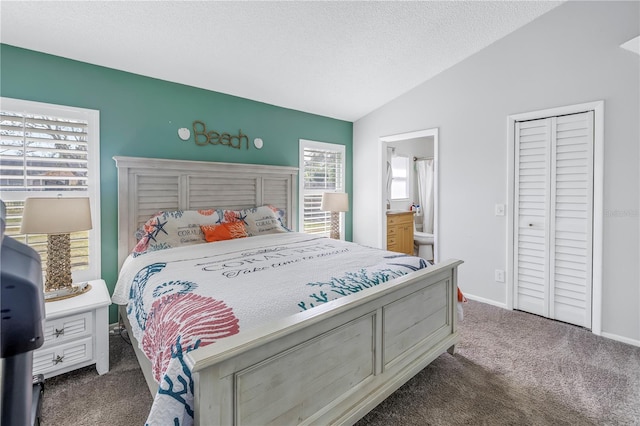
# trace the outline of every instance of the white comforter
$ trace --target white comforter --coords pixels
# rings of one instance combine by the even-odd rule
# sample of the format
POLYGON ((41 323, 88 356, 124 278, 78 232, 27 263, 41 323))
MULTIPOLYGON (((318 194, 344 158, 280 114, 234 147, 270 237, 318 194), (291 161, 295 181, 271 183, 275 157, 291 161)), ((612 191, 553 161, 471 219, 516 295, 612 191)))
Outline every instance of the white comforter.
POLYGON ((122 268, 112 299, 114 303, 127 305, 127 311, 133 334, 152 363, 154 375, 160 387, 147 421, 149 425, 190 425, 193 421, 193 383, 190 372, 183 361, 183 353, 250 329, 267 321, 278 319, 380 284, 428 265, 423 259, 380 250, 345 242, 298 233, 284 233, 195 245, 153 252, 135 258, 129 257, 122 268))

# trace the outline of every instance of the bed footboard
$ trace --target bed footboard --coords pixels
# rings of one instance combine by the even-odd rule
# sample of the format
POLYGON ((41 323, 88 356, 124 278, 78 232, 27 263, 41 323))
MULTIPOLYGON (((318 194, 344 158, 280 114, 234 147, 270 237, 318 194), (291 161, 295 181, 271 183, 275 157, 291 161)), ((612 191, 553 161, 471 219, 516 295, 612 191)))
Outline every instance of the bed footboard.
POLYGON ((242 335, 234 336, 186 354, 186 361, 194 374, 195 424, 214 425, 353 424, 446 350, 452 353, 458 338, 456 326, 457 268, 461 261, 451 260, 397 279, 397 285, 373 288, 354 296, 348 296, 242 335))

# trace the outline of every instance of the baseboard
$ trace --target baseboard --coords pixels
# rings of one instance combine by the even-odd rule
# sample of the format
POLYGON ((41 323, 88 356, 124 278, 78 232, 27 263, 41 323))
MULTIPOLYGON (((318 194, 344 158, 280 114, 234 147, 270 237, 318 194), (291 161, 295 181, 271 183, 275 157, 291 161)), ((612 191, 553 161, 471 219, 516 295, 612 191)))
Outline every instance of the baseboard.
POLYGON ((109 334, 119 334, 122 328, 123 328, 120 323, 111 323, 113 324, 109 324, 109 334))
MULTIPOLYGON (((637 340, 622 336, 606 332, 602 332, 599 334, 603 337, 613 340, 628 344, 633 346, 640 347, 640 340, 637 340)), ((467 299, 476 301, 484 303, 505 309, 509 309, 506 304, 497 302, 493 300, 477 296, 470 294, 464 293, 464 295, 467 299)))
POLYGON ((601 332, 600 336, 614 340, 634 346, 639 347, 640 347, 640 340, 637 340, 614 334, 605 332, 601 332))
POLYGON ((504 303, 497 302, 493 300, 473 295, 474 294, 469 294, 465 292, 464 295, 467 299, 476 301, 491 305, 505 309, 508 309, 507 305, 504 303))

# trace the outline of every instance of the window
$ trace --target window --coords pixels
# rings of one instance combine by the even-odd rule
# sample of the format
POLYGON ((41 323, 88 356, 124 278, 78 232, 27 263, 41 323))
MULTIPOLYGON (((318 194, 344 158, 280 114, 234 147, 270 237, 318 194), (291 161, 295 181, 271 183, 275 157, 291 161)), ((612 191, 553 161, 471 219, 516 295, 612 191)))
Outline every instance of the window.
POLYGON ((400 200, 409 198, 409 157, 405 156, 393 156, 391 159, 392 176, 391 185, 391 192, 390 196, 392 200, 400 200))
POLYGON ((46 271, 47 251, 47 235, 20 234, 20 229, 24 200, 29 197, 90 197, 93 230, 71 234, 71 261, 74 282, 100 278, 100 224, 99 175, 99 111, 6 98, 0 98, 0 195, 6 206, 7 220, 5 234, 34 248, 41 255, 43 271, 46 271))
MULTIPOLYGON (((311 141, 300 139, 300 180, 299 189, 300 193, 299 220, 301 232, 330 236, 331 214, 320 209, 323 192, 345 192, 345 145, 311 141)), ((341 218, 341 235, 344 235, 344 224, 341 218)))

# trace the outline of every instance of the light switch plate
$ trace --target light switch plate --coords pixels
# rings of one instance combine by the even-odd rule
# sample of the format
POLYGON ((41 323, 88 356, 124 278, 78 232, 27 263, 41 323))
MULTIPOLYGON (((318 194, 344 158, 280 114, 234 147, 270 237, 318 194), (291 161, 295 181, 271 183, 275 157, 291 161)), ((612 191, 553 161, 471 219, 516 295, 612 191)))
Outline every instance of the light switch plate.
POLYGON ((504 216, 505 214, 505 205, 503 204, 496 204, 495 207, 495 215, 498 216, 504 216))

